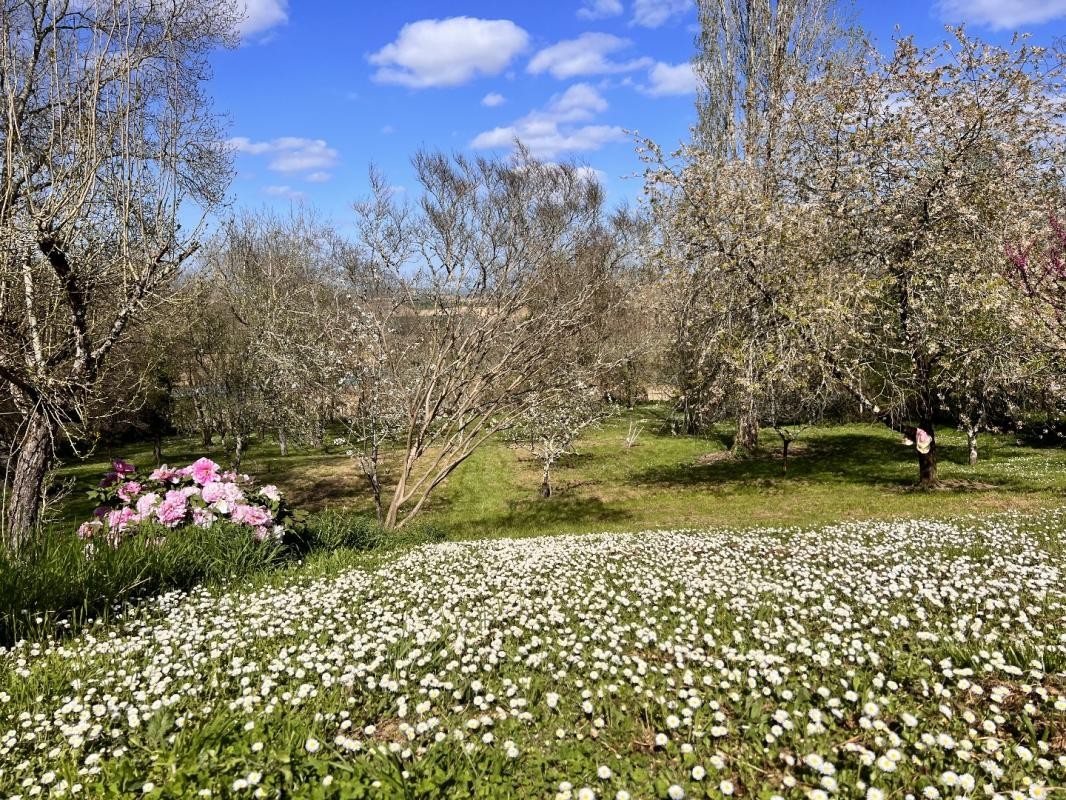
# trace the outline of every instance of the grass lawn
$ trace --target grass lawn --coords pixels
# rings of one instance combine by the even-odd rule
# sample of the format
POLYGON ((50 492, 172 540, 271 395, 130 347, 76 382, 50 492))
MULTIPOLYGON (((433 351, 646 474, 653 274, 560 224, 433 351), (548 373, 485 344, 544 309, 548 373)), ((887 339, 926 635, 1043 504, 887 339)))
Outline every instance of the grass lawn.
MULTIPOLYGON (((897 435, 875 424, 811 428, 792 449, 787 476, 783 474, 776 433, 763 431, 763 455, 746 459, 728 458, 729 429, 723 428, 710 437, 675 436, 663 432, 662 407, 650 405, 616 417, 578 442, 576 455, 566 458, 554 471, 555 496, 545 501, 538 496, 539 468, 529 455, 497 442, 485 447, 461 466, 429 503, 423 518, 458 538, 657 528, 813 524, 845 520, 940 517, 1014 509, 1029 510, 1060 505, 1066 485, 1066 450, 1020 447, 1011 436, 981 436, 981 462, 969 467, 964 437, 952 429, 938 432, 943 488, 931 492, 914 490, 917 470, 913 449, 902 446, 897 435), (636 447, 626 448, 622 442, 631 420, 648 421, 636 447)), ((296 504, 314 510, 330 507, 372 512, 368 492, 352 461, 337 447, 322 451, 294 450, 282 458, 272 442, 253 443, 242 467, 260 481, 278 483, 296 504)), ((91 460, 67 467, 62 477, 77 480, 69 502, 58 511, 64 524, 76 524, 92 511, 83 494, 105 470, 110 457, 124 456, 143 466, 152 463, 150 448, 133 446, 95 454, 91 460)), ((205 453, 192 439, 167 440, 163 457, 172 464, 187 463, 205 453)), ((208 454, 225 463, 227 454, 219 448, 208 454)))
POLYGON ((825 528, 671 531, 449 542, 339 563, 321 561, 223 590, 170 594, 66 641, 25 642, 0 655, 0 797, 294 798, 404 800, 530 798, 565 800, 748 798, 799 800, 982 797, 1034 800, 1062 798, 1066 774, 1066 603, 1062 514, 1030 518, 1011 515, 958 522, 851 522, 825 528))
MULTIPOLYGON (((986 797, 996 800, 1066 799, 1066 514, 1060 509, 1066 462, 1061 450, 1021 447, 1006 437, 984 437, 981 464, 969 467, 960 435, 941 432, 943 489, 916 492, 914 453, 883 428, 859 425, 818 428, 801 440, 785 476, 770 433, 759 457, 730 459, 727 432, 703 439, 659 433, 658 407, 650 406, 614 420, 585 439, 555 474, 556 495, 540 500, 537 464, 503 444, 486 447, 454 474, 424 515, 452 540, 366 552, 337 549, 204 588, 171 592, 117 611, 66 637, 34 636, 0 652, 0 797, 278 798, 424 800, 440 798, 603 800, 714 798, 893 800, 986 797), (637 447, 622 446, 632 420, 648 420, 637 447)), ((281 457, 269 444, 252 447, 244 467, 261 481, 277 483, 304 507, 369 510, 366 492, 344 454, 315 451, 281 457)), ((149 464, 150 454, 131 447, 65 469, 75 488, 60 520, 71 525, 91 512, 78 494, 95 482, 112 456, 149 464)), ((187 439, 166 442, 166 460, 182 465, 203 454, 187 439)))

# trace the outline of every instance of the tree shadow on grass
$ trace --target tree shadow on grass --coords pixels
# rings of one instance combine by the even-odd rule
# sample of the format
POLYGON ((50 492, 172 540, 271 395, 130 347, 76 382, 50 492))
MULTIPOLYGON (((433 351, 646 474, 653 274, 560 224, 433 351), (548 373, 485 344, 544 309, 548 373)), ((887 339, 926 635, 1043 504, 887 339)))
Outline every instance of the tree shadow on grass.
POLYGON ((620 523, 632 519, 632 514, 622 509, 611 507, 598 498, 581 497, 557 493, 550 498, 531 497, 527 500, 511 501, 506 512, 489 518, 469 520, 470 527, 475 529, 486 525, 503 530, 538 530, 620 523))
MULTIPOLYGON (((788 482, 828 485, 841 484, 862 484, 903 490, 913 488, 917 481, 917 462, 912 448, 903 446, 893 438, 873 433, 840 432, 800 441, 802 449, 789 458, 787 475, 783 470, 780 450, 766 447, 752 456, 720 457, 700 462, 679 463, 648 468, 633 475, 632 480, 638 484, 663 484, 677 486, 704 486, 722 488, 759 487, 788 482)), ((955 479, 945 485, 952 491, 984 491, 1009 487, 1013 490, 1037 489, 1007 477, 975 473, 973 481, 955 479)), ((943 464, 965 460, 965 447, 941 446, 940 457, 943 464)), ((1005 460, 1021 454, 997 451, 996 460, 1005 460)))
POLYGON ((348 506, 354 503, 370 502, 370 493, 365 484, 354 478, 330 477, 298 482, 289 489, 286 500, 293 506, 310 511, 319 511, 332 506, 348 506))

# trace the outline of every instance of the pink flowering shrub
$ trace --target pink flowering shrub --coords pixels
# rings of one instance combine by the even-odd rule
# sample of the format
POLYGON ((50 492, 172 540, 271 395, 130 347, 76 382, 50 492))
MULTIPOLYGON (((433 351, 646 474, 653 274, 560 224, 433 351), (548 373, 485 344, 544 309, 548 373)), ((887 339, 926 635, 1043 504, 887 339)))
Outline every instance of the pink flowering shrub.
POLYGON ((201 458, 184 468, 159 467, 146 476, 138 474, 134 465, 122 460, 116 461, 90 496, 99 503, 93 519, 82 524, 76 533, 84 540, 102 539, 114 546, 143 527, 157 526, 176 531, 189 526, 208 528, 221 522, 243 527, 258 541, 279 540, 294 527, 296 519, 275 485, 256 487, 248 476, 225 470, 209 459, 201 458))

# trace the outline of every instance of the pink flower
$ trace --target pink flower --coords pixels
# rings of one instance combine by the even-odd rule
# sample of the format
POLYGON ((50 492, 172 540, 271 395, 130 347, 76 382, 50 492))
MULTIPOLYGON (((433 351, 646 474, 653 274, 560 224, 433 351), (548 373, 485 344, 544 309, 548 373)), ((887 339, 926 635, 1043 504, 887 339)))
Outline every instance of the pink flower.
POLYGON ((113 532, 118 532, 125 531, 128 526, 141 521, 141 518, 133 508, 129 507, 126 507, 110 512, 107 517, 108 528, 113 532))
POLYGON ((216 516, 207 509, 199 507, 193 507, 192 512, 193 525, 203 528, 209 528, 216 520, 216 516))
POLYGON ((143 488, 141 484, 135 481, 129 481, 121 485, 117 492, 120 499, 127 503, 131 502, 134 498, 142 492, 143 488))
POLYGON ((133 474, 136 470, 134 465, 122 459, 120 459, 113 462, 112 466, 113 470, 117 475, 122 476, 133 474))
POLYGON ((218 481, 220 465, 205 457, 199 459, 188 468, 189 472, 195 483, 202 486, 210 482, 218 481))
POLYGON ((917 428, 915 439, 916 441, 916 447, 919 453, 926 454, 930 452, 932 441, 932 436, 921 428, 917 428))
POLYGON ((198 486, 186 486, 179 490, 187 498, 199 495, 201 491, 198 486))
POLYGON ((151 480, 163 483, 177 483, 181 475, 181 471, 170 467, 164 464, 152 472, 149 476, 151 480))
POLYGON ((231 518, 234 522, 246 524, 255 527, 263 526, 272 521, 272 516, 269 510, 263 508, 258 506, 244 505, 237 505, 232 512, 231 518))
POLYGON ((148 518, 160 501, 159 493, 151 492, 140 497, 136 503, 136 512, 143 518, 148 518))
POLYGON ((92 539, 95 534, 102 528, 103 523, 97 520, 83 523, 77 530, 77 535, 80 539, 85 540, 92 539))
POLYGON ((236 484, 228 482, 213 481, 208 483, 203 486, 201 494, 205 502, 211 504, 222 502, 230 504, 234 504, 243 498, 243 493, 240 488, 236 484))
POLYGON ((259 495, 275 503, 280 502, 281 496, 278 488, 274 485, 264 485, 259 491, 259 495))
POLYGON ((260 526, 255 528, 253 535, 256 541, 262 542, 268 539, 271 535, 271 531, 265 526, 260 526))
POLYGON ((182 491, 173 490, 167 492, 166 496, 156 510, 156 516, 160 523, 171 528, 177 527, 185 518, 188 509, 186 497, 182 491))

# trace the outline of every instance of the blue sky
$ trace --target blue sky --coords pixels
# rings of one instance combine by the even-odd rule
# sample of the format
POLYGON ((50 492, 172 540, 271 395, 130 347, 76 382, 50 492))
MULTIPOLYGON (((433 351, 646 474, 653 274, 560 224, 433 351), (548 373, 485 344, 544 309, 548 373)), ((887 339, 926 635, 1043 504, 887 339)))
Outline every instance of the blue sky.
MULTIPOLYGON (((598 171, 614 201, 638 198, 641 182, 630 177, 641 169, 630 130, 670 147, 681 142, 694 118, 692 77, 687 65, 692 56, 696 17, 692 0, 397 0, 233 0, 247 7, 241 47, 215 55, 211 89, 217 109, 228 117, 238 170, 231 192, 235 204, 252 207, 306 202, 344 225, 351 221, 350 204, 365 193, 367 168, 371 161, 383 169, 395 186, 414 190, 408 158, 419 147, 474 153, 506 154, 516 134, 546 160, 575 159, 598 171)), ((1066 32, 1066 0, 858 0, 858 20, 883 49, 891 46, 895 25, 927 45, 940 39, 945 24, 965 23, 971 31, 993 40, 1006 38, 1016 29, 1030 31, 1043 42, 1066 32)))

